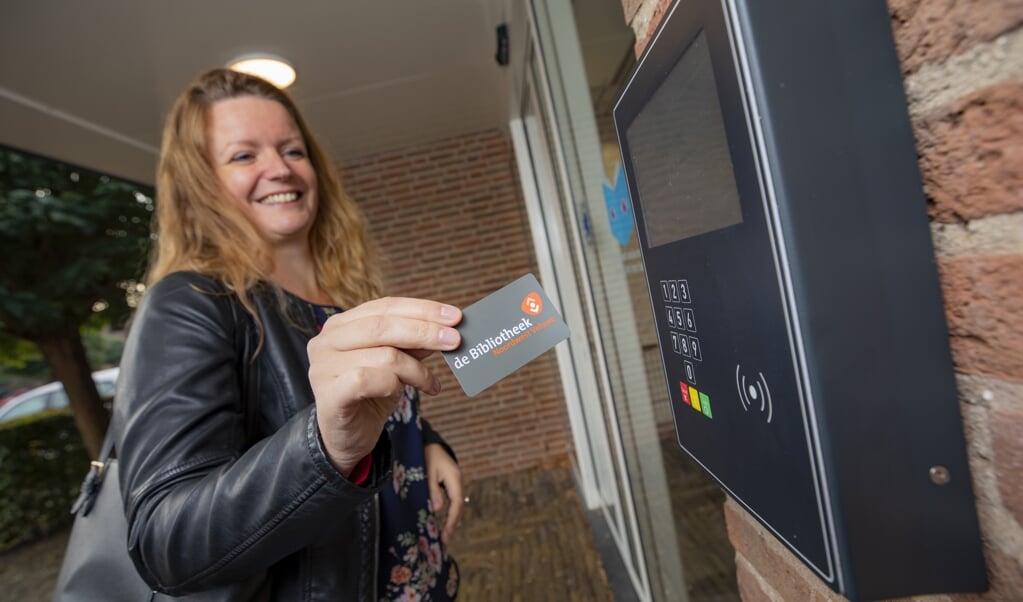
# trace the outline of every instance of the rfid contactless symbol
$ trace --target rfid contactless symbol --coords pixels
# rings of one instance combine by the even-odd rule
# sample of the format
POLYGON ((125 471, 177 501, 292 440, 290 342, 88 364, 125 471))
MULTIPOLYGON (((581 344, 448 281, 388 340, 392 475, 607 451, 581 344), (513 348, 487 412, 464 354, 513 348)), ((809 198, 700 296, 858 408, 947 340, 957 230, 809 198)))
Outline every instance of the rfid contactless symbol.
POLYGON ((773 410, 770 392, 765 378, 762 373, 758 372, 756 380, 752 380, 748 386, 745 374, 740 374, 740 365, 736 365, 736 385, 740 400, 744 409, 748 412, 751 406, 755 405, 759 401, 760 411, 767 414, 766 422, 771 423, 773 416, 773 410))
POLYGON ((542 301, 538 293, 534 292, 530 292, 522 301, 521 306, 522 311, 527 314, 533 316, 540 314, 543 309, 542 301))

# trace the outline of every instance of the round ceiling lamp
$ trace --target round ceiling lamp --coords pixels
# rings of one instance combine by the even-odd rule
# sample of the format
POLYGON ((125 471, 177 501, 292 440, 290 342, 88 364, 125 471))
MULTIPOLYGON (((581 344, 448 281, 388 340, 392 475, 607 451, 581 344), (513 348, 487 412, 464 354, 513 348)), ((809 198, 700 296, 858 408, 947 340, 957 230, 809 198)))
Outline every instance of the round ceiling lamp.
POLYGON ((290 64, 281 58, 269 55, 246 55, 230 62, 229 69, 257 76, 270 82, 279 88, 284 89, 291 85, 296 80, 296 72, 290 64))

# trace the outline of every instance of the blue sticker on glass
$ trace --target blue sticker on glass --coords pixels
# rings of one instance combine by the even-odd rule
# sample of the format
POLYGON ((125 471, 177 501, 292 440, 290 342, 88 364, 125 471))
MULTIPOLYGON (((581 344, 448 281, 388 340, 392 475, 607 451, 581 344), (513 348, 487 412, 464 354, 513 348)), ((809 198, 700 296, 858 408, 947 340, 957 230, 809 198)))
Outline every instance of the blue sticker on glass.
POLYGON ((606 183, 602 185, 605 202, 612 233, 622 246, 627 246, 631 238, 634 228, 631 201, 622 163, 619 162, 615 171, 615 179, 613 188, 606 183))

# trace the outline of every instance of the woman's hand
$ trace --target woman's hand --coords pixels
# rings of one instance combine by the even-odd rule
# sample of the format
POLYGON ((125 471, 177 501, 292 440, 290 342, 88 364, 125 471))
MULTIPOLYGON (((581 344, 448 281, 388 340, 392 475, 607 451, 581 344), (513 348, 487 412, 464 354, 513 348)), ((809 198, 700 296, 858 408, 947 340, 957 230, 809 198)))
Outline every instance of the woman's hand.
POLYGON ((460 468, 443 446, 437 443, 426 444, 424 451, 430 496, 431 510, 438 516, 445 503, 445 495, 450 503, 447 512, 446 520, 441 533, 441 541, 447 545, 457 524, 464 505, 462 478, 460 468))
POLYGON ((435 351, 456 349, 460 343, 460 334, 452 327, 461 320, 461 312, 455 307, 427 300, 404 298, 384 298, 365 303, 328 319, 322 331, 309 342, 307 349, 310 362, 309 377, 316 402, 317 421, 326 452, 333 465, 346 477, 359 461, 372 451, 406 384, 433 395, 440 391, 440 381, 420 361, 435 351))

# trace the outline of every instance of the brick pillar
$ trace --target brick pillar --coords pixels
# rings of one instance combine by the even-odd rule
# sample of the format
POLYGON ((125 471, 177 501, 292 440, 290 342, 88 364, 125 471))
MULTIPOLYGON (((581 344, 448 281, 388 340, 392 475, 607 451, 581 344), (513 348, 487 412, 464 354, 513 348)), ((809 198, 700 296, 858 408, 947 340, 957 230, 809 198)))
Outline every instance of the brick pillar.
MULTIPOLYGON (((467 134, 348 161, 340 167, 346 191, 361 205, 384 257, 389 294, 433 299, 465 307, 527 272, 537 272, 527 215, 521 195, 510 137, 495 130, 467 134)), ((423 414, 456 450, 464 476, 469 480, 539 467, 568 467, 573 447, 557 363, 553 349, 476 397, 467 399, 439 354, 431 356, 426 363, 441 380, 444 391, 437 396, 423 395, 423 414)))
MULTIPOLYGON (((1019 0, 889 0, 893 30, 902 68, 918 150, 944 298, 991 587, 987 594, 927 597, 931 600, 1023 600, 1023 27, 1023 3, 1019 0)), ((730 539, 736 550, 737 578, 744 601, 841 600, 735 502, 729 501, 725 507, 730 539)), ((638 57, 672 0, 622 0, 624 17, 636 33, 638 57)))

